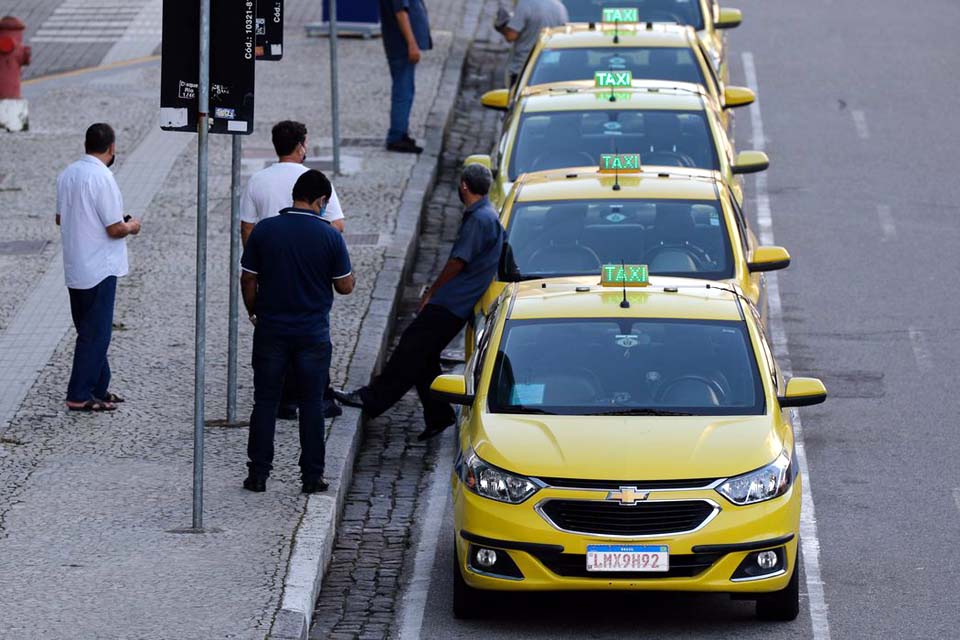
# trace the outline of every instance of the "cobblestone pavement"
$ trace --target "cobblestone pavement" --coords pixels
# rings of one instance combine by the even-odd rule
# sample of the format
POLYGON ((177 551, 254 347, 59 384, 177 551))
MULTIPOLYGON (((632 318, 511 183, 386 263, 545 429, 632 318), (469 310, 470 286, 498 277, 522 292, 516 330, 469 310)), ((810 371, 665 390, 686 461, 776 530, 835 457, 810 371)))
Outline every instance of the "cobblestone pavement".
MULTIPOLYGON (((206 524, 219 530, 213 535, 188 536, 166 533, 189 523, 191 478, 196 148, 191 141, 149 206, 143 234, 130 241, 132 273, 120 283, 111 356, 116 390, 129 401, 111 415, 77 415, 63 410, 62 396, 72 353, 73 330, 65 335, 0 440, 0 584, 0 638, 20 640, 35 638, 264 638, 281 596, 293 532, 304 512, 305 498, 298 493, 296 428, 283 422, 278 427, 276 471, 265 495, 251 495, 238 488, 244 473, 246 430, 210 428, 206 436, 206 524)), ((47 240, 47 247, 32 255, 6 256, 0 263, 7 275, 0 282, 0 332, 60 247, 52 222, 55 173, 81 153, 83 128, 96 119, 115 123, 121 140, 119 164, 155 124, 159 69, 155 66, 117 71, 92 83, 66 84, 43 79, 52 88, 32 105, 32 131, 0 138, 0 241, 47 240)), ((368 313, 388 241, 397 226, 398 207, 415 158, 387 153, 363 140, 386 131, 389 83, 380 43, 344 39, 340 51, 358 73, 341 75, 342 133, 353 140, 342 152, 357 163, 355 172, 336 179, 351 233, 378 236, 377 242, 352 244, 351 253, 360 282, 352 297, 338 299, 334 309, 334 379, 341 382, 360 342, 359 325, 368 313)), ((328 41, 302 38, 302 25, 290 21, 285 59, 258 75, 257 132, 244 142, 252 157, 269 148, 269 126, 278 119, 294 117, 309 123, 313 154, 328 153, 329 91, 326 84, 328 41)), ((211 140, 207 352, 207 418, 223 418, 225 398, 229 139, 217 135, 211 140)), ((453 33, 462 20, 464 0, 430 0, 437 31, 437 51, 424 56, 412 122, 415 132, 424 132, 453 33)), ((240 414, 247 415, 251 405, 250 326, 240 323, 240 414)))
MULTIPOLYGON (((437 439, 424 444, 416 442, 416 434, 423 428, 422 413, 414 391, 388 413, 367 423, 332 560, 317 606, 311 636, 313 640, 351 638, 386 638, 392 635, 401 599, 405 562, 411 562, 412 529, 430 471, 437 463, 437 439)), ((440 178, 428 205, 423 222, 416 263, 398 319, 397 334, 412 319, 421 287, 431 281, 443 266, 459 225, 462 209, 455 189, 462 161, 468 155, 492 147, 500 123, 499 113, 481 108, 478 99, 483 92, 498 85, 507 50, 497 41, 492 43, 485 27, 482 38, 478 38, 470 51, 455 116, 445 143, 440 178)), ((489 16, 482 17, 482 25, 490 24, 489 16)))

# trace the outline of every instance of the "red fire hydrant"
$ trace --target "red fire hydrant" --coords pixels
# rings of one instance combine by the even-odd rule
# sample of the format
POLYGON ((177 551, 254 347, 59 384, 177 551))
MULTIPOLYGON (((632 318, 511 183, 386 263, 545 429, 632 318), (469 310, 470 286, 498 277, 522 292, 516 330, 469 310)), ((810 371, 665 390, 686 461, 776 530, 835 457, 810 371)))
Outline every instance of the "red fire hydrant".
POLYGON ((23 22, 11 15, 0 19, 0 99, 20 99, 21 67, 30 65, 31 47, 23 45, 23 33, 25 26, 23 22))
POLYGON ((21 68, 30 64, 31 48, 23 44, 24 23, 15 17, 7 16, 0 20, 0 128, 12 131, 22 131, 28 128, 27 103, 21 97, 21 68))

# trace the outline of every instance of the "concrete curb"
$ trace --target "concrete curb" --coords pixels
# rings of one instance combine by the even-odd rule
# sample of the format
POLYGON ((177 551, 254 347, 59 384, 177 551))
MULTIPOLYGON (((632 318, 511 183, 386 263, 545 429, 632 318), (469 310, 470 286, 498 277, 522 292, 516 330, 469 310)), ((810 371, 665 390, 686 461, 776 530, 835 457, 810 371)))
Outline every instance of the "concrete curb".
MULTIPOLYGON (((453 112, 468 49, 479 20, 481 4, 468 3, 443 69, 438 91, 428 116, 425 149, 415 164, 403 193, 392 243, 386 252, 386 260, 377 278, 370 307, 361 323, 359 341, 348 371, 347 388, 354 388, 366 384, 383 363, 388 349, 396 311, 404 284, 414 263, 423 209, 437 179, 443 143, 453 112)), ((296 531, 286 573, 281 603, 268 637, 274 640, 306 640, 311 626, 314 607, 320 592, 325 571, 331 559, 336 532, 346 493, 351 483, 354 463, 362 433, 363 423, 360 410, 345 408, 343 415, 334 421, 327 439, 327 478, 332 486, 327 494, 310 496, 296 531)))

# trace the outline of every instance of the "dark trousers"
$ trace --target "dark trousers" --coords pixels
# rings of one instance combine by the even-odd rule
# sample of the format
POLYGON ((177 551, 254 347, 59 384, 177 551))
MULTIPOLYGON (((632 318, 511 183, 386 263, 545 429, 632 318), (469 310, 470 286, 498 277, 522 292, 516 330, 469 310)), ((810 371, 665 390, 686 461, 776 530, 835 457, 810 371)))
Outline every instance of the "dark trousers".
POLYGON ((398 142, 408 135, 409 119, 414 101, 415 89, 415 73, 416 65, 411 63, 404 52, 402 56, 388 57, 388 64, 392 80, 391 93, 390 126, 386 140, 387 144, 398 142))
MULTIPOLYGON (((285 376, 281 394, 280 409, 295 410, 299 403, 297 382, 294 376, 288 371, 285 376)), ((328 384, 324 392, 324 405, 325 409, 336 403, 332 388, 328 384)))
POLYGON ((90 289, 68 289, 73 321, 77 334, 72 369, 67 392, 67 400, 71 402, 84 402, 97 398, 102 398, 107 394, 111 376, 107 353, 111 339, 117 278, 111 275, 90 289))
POLYGON ((382 371, 370 385, 360 390, 365 412, 372 417, 380 415, 401 399, 410 388, 415 386, 423 407, 425 423, 428 429, 442 428, 455 422, 455 412, 450 404, 432 397, 429 388, 434 379, 442 373, 440 359, 443 349, 455 338, 467 322, 441 306, 428 304, 417 316, 402 335, 399 343, 382 371))
POLYGON ((254 406, 250 421, 250 430, 248 444, 249 469, 252 476, 266 478, 272 469, 277 408, 281 400, 285 375, 295 381, 299 408, 299 429, 301 452, 299 463, 304 482, 320 479, 324 473, 325 443, 323 408, 323 394, 328 382, 328 375, 331 359, 331 345, 329 340, 308 336, 277 336, 255 329, 252 361, 254 374, 254 406))

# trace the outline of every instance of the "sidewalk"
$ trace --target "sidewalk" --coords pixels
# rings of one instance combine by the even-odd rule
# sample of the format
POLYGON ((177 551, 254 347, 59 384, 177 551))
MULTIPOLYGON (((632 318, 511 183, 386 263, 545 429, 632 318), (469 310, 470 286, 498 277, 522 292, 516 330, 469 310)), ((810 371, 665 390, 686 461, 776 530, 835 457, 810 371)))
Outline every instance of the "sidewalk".
MULTIPOLYGON (((296 425, 278 424, 276 470, 266 494, 254 495, 239 489, 244 473, 246 429, 208 428, 206 436, 205 525, 214 532, 196 536, 168 532, 190 524, 191 482, 196 147, 192 136, 155 133, 159 66, 149 65, 115 72, 91 82, 50 82, 31 103, 32 132, 0 140, 0 243, 23 240, 49 243, 30 254, 0 256, 0 375, 7 381, 38 377, 30 389, 0 391, 0 638, 240 638, 297 637, 305 633, 332 537, 335 514, 350 473, 357 440, 358 412, 350 410, 332 424, 328 441, 329 494, 304 498, 299 492, 296 425), (83 128, 95 119, 114 122, 120 136, 118 177, 131 214, 145 216, 144 233, 130 242, 132 272, 119 286, 112 359, 116 390, 129 400, 117 413, 106 415, 67 414, 61 404, 74 340, 63 287, 56 228, 52 224, 56 172, 81 153, 83 128)), ((429 0, 436 48, 420 63, 412 136, 427 141, 428 151, 421 159, 382 152, 390 83, 380 41, 341 40, 341 94, 345 165, 358 170, 335 181, 347 216, 347 238, 358 279, 357 291, 334 304, 334 383, 364 383, 379 359, 403 273, 410 264, 423 200, 435 175, 442 130, 453 104, 464 52, 475 27, 478 9, 464 0, 429 0)), ((284 62, 258 64, 257 133, 244 140, 245 169, 256 170, 269 155, 269 126, 276 120, 295 117, 308 123, 313 158, 322 166, 329 149, 328 41, 303 38, 302 20, 316 20, 307 0, 290 1, 284 62)), ((215 135, 211 148, 211 213, 209 222, 207 419, 224 418, 229 212, 229 139, 215 135)), ((240 409, 244 418, 251 408, 250 326, 241 323, 240 409)))

